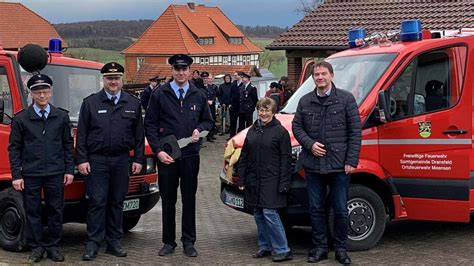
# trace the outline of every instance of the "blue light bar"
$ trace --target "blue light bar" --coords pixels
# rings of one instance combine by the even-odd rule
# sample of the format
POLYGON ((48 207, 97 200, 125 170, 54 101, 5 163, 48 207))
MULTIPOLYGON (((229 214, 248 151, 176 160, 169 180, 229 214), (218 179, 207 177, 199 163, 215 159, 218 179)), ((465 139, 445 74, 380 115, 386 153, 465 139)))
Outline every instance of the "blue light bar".
POLYGON ((350 30, 348 34, 349 38, 349 46, 350 48, 354 48, 358 46, 356 43, 356 40, 361 39, 363 40, 366 36, 366 30, 362 28, 356 28, 351 30, 350 30))
POLYGON ((51 38, 49 41, 49 43, 48 52, 53 53, 62 53, 62 41, 59 39, 55 38, 51 38))
POLYGON ((402 21, 401 25, 400 38, 401 41, 418 41, 422 39, 422 30, 421 21, 417 19, 413 19, 411 20, 406 20, 402 21))

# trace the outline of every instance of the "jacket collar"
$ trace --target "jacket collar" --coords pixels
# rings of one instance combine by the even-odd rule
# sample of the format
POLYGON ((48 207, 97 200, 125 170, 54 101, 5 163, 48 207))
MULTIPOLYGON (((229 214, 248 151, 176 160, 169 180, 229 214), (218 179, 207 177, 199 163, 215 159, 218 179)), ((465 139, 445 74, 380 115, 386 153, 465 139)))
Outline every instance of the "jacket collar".
MULTIPOLYGON (((195 93, 199 90, 192 82, 189 82, 189 89, 185 96, 185 100, 191 95, 195 93)), ((160 87, 160 90, 162 90, 167 93, 171 93, 177 99, 174 91, 171 87, 170 83, 169 82, 164 85, 160 87)))
MULTIPOLYGON (((109 98, 108 98, 104 88, 99 92, 99 95, 101 102, 106 102, 110 101, 109 98)), ((127 93, 125 93, 122 89, 121 94, 121 95, 117 104, 118 105, 122 102, 128 102, 128 97, 127 93)))
MULTIPOLYGON (((335 102, 337 102, 336 97, 337 99, 337 90, 338 90, 333 82, 331 84, 331 92, 330 94, 324 103, 323 106, 331 105, 335 102)), ((313 91, 313 92, 311 95, 310 101, 313 102, 317 103, 321 105, 321 104, 317 96, 316 87, 313 91)))
MULTIPOLYGON (((29 118, 32 120, 42 120, 42 118, 38 116, 34 109, 33 104, 29 106, 27 110, 29 115, 29 118)), ((50 103, 50 111, 48 115, 48 119, 54 117, 58 116, 58 110, 55 106, 50 103)))

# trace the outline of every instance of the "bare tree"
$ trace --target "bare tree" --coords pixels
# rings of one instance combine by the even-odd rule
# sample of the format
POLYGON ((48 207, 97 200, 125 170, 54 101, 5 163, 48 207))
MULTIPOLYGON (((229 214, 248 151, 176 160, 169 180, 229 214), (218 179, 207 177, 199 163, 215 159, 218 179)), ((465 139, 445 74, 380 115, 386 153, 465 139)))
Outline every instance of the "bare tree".
POLYGON ((298 13, 302 13, 305 15, 309 14, 310 13, 325 1, 323 0, 299 0, 299 4, 296 8, 295 11, 298 13))

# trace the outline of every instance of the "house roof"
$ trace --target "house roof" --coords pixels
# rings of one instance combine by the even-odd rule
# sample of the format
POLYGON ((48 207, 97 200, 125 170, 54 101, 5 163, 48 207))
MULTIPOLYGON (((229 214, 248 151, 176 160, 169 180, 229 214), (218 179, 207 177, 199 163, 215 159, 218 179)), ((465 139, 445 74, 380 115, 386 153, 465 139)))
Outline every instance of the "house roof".
POLYGON ((202 5, 195 5, 191 3, 185 5, 170 5, 163 13, 142 35, 137 41, 123 51, 124 54, 169 55, 180 53, 191 55, 200 55, 213 54, 213 55, 234 53, 235 54, 244 54, 261 52, 262 50, 251 42, 225 15, 218 7, 209 7, 202 5), (196 40, 205 37, 214 37, 214 44, 208 45, 199 45, 196 40), (231 37, 238 37, 243 38, 242 44, 230 44, 227 39, 231 37))
POLYGON ((437 0, 367 0, 359 1, 327 0, 322 4, 283 34, 277 39, 267 46, 268 49, 276 50, 283 49, 346 49, 348 45, 348 39, 347 34, 350 29, 361 27, 366 29, 369 34, 375 32, 386 32, 390 30, 399 30, 401 21, 407 19, 421 19, 423 28, 434 30, 451 30, 466 27, 474 27, 474 1, 458 0, 443 1, 437 0))
MULTIPOLYGON (((247 73, 251 75, 260 77, 261 75, 259 71, 255 66, 251 65, 212 65, 192 64, 191 70, 207 71, 213 76, 221 74, 231 74, 239 71, 247 73)), ((171 77, 171 69, 170 65, 156 64, 145 63, 141 67, 139 71, 135 74, 130 83, 137 84, 148 83, 149 78, 156 76, 167 77, 171 77)))
MULTIPOLYGON (((39 15, 20 3, 0 2, 0 44, 4 49, 15 50, 29 43, 36 43, 45 48, 48 48, 50 38, 60 38, 60 36, 53 26, 46 20, 39 15)), ((67 47, 66 43, 63 40, 63 47, 67 47)))

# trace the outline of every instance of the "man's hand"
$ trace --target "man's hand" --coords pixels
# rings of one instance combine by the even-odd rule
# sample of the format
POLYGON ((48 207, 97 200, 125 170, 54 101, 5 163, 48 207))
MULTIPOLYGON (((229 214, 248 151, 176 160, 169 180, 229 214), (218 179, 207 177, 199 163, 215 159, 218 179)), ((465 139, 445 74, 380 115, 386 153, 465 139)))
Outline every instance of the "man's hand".
POLYGON ((132 164, 132 172, 133 174, 137 174, 141 172, 142 168, 142 164, 134 162, 132 164))
POLYGON ((345 165, 345 172, 346 174, 350 174, 354 172, 355 168, 350 165, 345 165))
POLYGON ((165 152, 163 151, 162 151, 157 154, 157 158, 164 164, 168 164, 167 165, 175 162, 174 159, 165 152))
POLYGON ((71 184, 73 182, 74 176, 70 174, 64 174, 64 180, 63 182, 65 186, 67 186, 71 184))
POLYGON ((78 165, 78 169, 81 174, 83 175, 87 175, 89 174, 91 170, 90 171, 90 166, 89 162, 84 162, 86 163, 82 163, 78 165))
POLYGON ((200 133, 198 129, 194 129, 193 133, 192 134, 192 142, 195 143, 199 141, 199 135, 200 133))
POLYGON ((22 191, 24 188, 24 180, 22 179, 16 179, 18 180, 13 180, 12 183, 14 189, 18 191, 22 191))
POLYGON ((239 188, 238 186, 239 190, 242 190, 240 191, 244 190, 244 186, 239 186, 239 188))
POLYGON ((312 147, 311 150, 314 156, 318 156, 321 157, 325 155, 326 154, 326 150, 324 149, 325 145, 321 144, 323 143, 315 142, 312 147))

